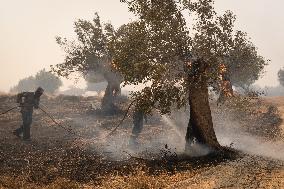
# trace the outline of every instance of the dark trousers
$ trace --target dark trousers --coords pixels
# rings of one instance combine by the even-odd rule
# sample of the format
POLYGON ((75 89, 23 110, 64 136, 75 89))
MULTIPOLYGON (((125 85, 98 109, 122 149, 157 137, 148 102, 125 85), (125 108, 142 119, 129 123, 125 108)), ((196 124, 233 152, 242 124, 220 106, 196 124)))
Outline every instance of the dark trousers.
POLYGON ((32 121, 32 117, 33 111, 22 111, 24 112, 20 112, 22 113, 22 117, 23 123, 20 128, 16 129, 15 132, 19 135, 23 133, 23 139, 25 140, 30 139, 30 129, 32 121))
POLYGON ((137 137, 141 132, 143 128, 143 121, 144 115, 142 111, 135 111, 133 117, 133 122, 134 126, 133 127, 132 134, 137 137))
POLYGON ((143 123, 144 113, 142 111, 136 110, 135 112, 134 110, 133 117, 133 125, 132 134, 130 138, 130 143, 131 145, 135 145, 137 144, 136 140, 139 135, 141 132, 143 128, 143 123))
POLYGON ((138 144, 136 140, 137 140, 137 138, 141 132, 143 128, 143 121, 144 115, 142 111, 138 111, 136 110, 133 115, 133 123, 132 136, 131 134, 129 144, 134 147, 138 144))

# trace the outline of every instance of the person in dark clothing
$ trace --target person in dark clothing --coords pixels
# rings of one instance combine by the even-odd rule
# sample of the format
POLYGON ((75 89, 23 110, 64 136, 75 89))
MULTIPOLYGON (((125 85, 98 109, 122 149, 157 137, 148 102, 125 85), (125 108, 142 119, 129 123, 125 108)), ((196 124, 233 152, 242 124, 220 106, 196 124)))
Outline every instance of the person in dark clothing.
POLYGON ((137 144, 137 139, 143 128, 144 122, 144 118, 147 123, 146 117, 142 110, 136 109, 133 114, 133 123, 132 136, 131 134, 129 144, 132 145, 136 146, 137 144))
POLYGON ((30 140, 30 128, 32 121, 33 108, 37 109, 39 106, 40 96, 43 94, 44 90, 40 87, 39 86, 35 92, 23 92, 18 94, 17 97, 17 103, 19 103, 21 108, 22 119, 23 123, 20 128, 17 129, 13 131, 13 134, 17 136, 18 137, 20 137, 21 134, 23 134, 23 140, 30 140))

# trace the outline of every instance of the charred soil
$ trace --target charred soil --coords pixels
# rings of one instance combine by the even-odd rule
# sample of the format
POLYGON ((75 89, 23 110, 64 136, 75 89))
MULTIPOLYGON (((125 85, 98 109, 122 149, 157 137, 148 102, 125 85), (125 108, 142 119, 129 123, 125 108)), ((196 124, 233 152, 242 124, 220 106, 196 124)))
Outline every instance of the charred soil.
MULTIPOLYGON (((21 124, 20 112, 13 111, 0 117, 0 188, 107 188, 284 188, 284 176, 283 159, 249 154, 226 147, 222 152, 212 153, 203 157, 190 157, 180 153, 163 134, 173 132, 173 136, 180 138, 171 127, 166 127, 161 117, 154 115, 146 125, 139 140, 140 144, 139 150, 128 147, 128 138, 131 134, 132 124, 131 116, 127 117, 125 121, 113 135, 106 138, 107 134, 111 131, 122 118, 124 114, 110 115, 96 114, 96 110, 91 112, 90 107, 100 107, 100 99, 93 97, 88 98, 71 96, 48 97, 44 96, 42 100, 43 108, 68 130, 72 130, 73 135, 55 124, 40 110, 35 110, 32 128, 32 138, 31 142, 25 142, 13 135, 12 131, 21 124), (155 140, 163 135, 163 140, 155 140)), ((273 105, 265 100, 261 110, 251 118, 247 115, 242 117, 244 132, 252 133, 265 140, 272 139, 282 140, 282 136, 277 133, 277 137, 272 134, 276 132, 275 128, 281 124, 280 118, 276 112, 269 112, 269 107, 273 105), (255 123, 255 129, 245 127, 245 118, 250 120, 250 123, 255 123), (265 120, 262 124, 264 129, 269 129, 265 133, 256 121, 265 120), (274 124, 273 119, 269 119, 266 113, 273 118, 278 122, 274 124)), ((0 96, 1 103, 0 110, 3 111, 15 105, 13 96, 0 96)), ((122 109, 128 108, 125 101, 117 106, 122 109)))

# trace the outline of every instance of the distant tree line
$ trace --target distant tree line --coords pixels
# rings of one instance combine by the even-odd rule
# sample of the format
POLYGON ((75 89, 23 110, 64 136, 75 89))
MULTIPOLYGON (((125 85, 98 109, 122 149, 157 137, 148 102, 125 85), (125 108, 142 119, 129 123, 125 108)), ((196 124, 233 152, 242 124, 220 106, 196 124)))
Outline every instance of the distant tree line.
POLYGON ((284 68, 283 68, 279 70, 278 73, 278 79, 280 83, 281 86, 284 86, 284 68))
POLYGON ((35 76, 30 76, 20 80, 17 85, 11 88, 10 91, 10 92, 17 93, 15 92, 30 91, 34 91, 37 87, 41 86, 40 87, 44 88, 45 92, 49 93, 53 93, 57 91, 62 84, 62 82, 59 77, 58 77, 52 73, 43 69, 44 70, 40 70, 35 76))

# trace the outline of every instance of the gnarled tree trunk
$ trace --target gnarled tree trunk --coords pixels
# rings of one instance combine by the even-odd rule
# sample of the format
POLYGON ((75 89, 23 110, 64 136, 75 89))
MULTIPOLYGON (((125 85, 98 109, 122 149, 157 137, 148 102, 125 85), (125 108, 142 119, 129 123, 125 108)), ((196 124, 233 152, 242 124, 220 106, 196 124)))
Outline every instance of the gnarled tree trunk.
POLYGON ((115 97, 121 94, 121 90, 120 85, 121 81, 121 77, 119 77, 116 73, 112 72, 107 72, 109 73, 105 73, 104 76, 108 84, 107 85, 103 99, 102 98, 101 108, 104 112, 115 113, 117 109, 117 108, 114 103, 115 97))
POLYGON ((213 149, 219 149, 220 145, 217 139, 213 126, 211 111, 209 103, 209 96, 208 91, 207 80, 205 76, 203 76, 206 68, 201 68, 198 66, 202 66, 201 63, 197 64, 198 68, 194 78, 190 77, 191 81, 189 85, 189 94, 190 116, 186 136, 186 150, 190 148, 195 138, 196 142, 197 142, 213 149))

